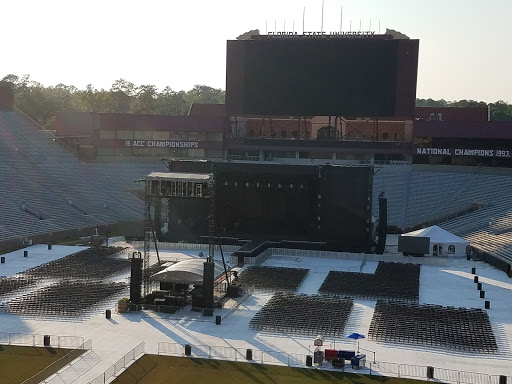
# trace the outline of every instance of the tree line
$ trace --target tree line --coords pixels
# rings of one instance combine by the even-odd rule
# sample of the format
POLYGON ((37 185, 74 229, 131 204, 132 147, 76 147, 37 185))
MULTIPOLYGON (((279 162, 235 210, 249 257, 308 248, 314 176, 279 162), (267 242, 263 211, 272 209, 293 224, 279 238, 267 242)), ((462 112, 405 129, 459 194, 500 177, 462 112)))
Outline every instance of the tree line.
POLYGON ((96 89, 93 85, 89 85, 84 89, 79 89, 71 85, 60 84, 46 87, 40 83, 31 79, 28 74, 21 77, 10 74, 1 79, 13 83, 15 88, 14 105, 46 128, 54 129, 56 112, 66 111, 135 113, 173 115, 186 115, 192 103, 224 103, 224 90, 202 85, 196 85, 190 90, 175 91, 169 85, 161 90, 153 85, 137 85, 124 79, 116 80, 109 89, 96 89))
POLYGON ((502 100, 497 101, 493 103, 488 103, 481 101, 467 100, 451 101, 447 101, 443 99, 439 100, 436 100, 430 99, 416 99, 416 106, 423 107, 485 107, 489 106, 490 108, 491 121, 512 121, 512 104, 506 102, 502 100))
MULTIPOLYGON (((225 94, 224 90, 203 85, 196 85, 190 90, 175 91, 169 86, 159 90, 155 85, 137 85, 124 79, 115 80, 110 89, 96 89, 93 85, 89 85, 84 89, 79 89, 71 85, 60 84, 46 87, 40 83, 31 79, 28 74, 21 77, 10 74, 1 79, 12 83, 15 88, 14 105, 46 128, 54 129, 56 112, 60 111, 138 113, 172 115, 186 115, 192 103, 224 103, 225 94)), ((453 101, 426 99, 417 99, 416 106, 447 107, 465 107, 488 106, 486 102, 470 100, 453 101)), ((512 105, 504 101, 499 101, 490 104, 492 121, 507 120, 512 120, 512 105)))

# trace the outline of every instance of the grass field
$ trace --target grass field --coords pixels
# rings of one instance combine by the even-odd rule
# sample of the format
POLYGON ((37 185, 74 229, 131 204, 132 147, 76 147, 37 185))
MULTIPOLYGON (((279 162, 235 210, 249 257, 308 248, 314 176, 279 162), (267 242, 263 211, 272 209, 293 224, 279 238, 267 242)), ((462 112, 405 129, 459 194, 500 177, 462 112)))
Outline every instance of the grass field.
POLYGON ((349 384, 398 384, 419 383, 414 380, 354 374, 349 374, 311 369, 278 366, 204 359, 194 359, 182 357, 174 357, 155 355, 144 355, 119 376, 113 383, 118 384, 170 384, 174 383, 185 384, 310 384, 344 383, 349 384))
POLYGON ((33 347, 5 345, 0 345, 0 384, 15 384, 20 383, 36 374, 51 364, 70 352, 70 350, 39 347, 33 347))

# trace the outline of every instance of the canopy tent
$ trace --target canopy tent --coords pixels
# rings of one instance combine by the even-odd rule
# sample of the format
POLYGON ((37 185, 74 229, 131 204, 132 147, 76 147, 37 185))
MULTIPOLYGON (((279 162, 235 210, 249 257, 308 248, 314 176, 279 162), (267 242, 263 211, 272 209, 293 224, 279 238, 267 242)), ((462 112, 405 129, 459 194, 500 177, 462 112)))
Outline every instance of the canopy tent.
POLYGON ((429 227, 407 233, 403 236, 426 237, 430 238, 429 256, 466 256, 469 243, 468 241, 453 234, 437 226, 429 227))
MULTIPOLYGON (((193 258, 187 260, 181 261, 168 267, 161 271, 151 276, 151 280, 179 284, 184 284, 203 285, 203 280, 204 264, 206 260, 203 258, 193 258)), ((222 264, 215 262, 214 271, 215 280, 225 272, 222 264)))

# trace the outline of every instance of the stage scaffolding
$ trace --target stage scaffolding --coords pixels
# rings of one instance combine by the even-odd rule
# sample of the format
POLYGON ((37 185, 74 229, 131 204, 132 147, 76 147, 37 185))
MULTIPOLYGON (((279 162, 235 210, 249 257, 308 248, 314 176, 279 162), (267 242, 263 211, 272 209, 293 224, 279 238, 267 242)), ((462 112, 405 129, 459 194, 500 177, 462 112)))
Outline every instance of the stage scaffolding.
POLYGON ((176 199, 180 198, 193 199, 209 199, 208 224, 208 241, 209 247, 208 260, 213 261, 214 257, 216 229, 215 212, 215 182, 213 173, 171 173, 153 172, 146 176, 145 183, 145 202, 144 225, 144 248, 143 271, 143 297, 147 296, 150 292, 150 244, 152 240, 157 241, 154 229, 154 223, 151 216, 151 207, 155 204, 158 199, 176 199))

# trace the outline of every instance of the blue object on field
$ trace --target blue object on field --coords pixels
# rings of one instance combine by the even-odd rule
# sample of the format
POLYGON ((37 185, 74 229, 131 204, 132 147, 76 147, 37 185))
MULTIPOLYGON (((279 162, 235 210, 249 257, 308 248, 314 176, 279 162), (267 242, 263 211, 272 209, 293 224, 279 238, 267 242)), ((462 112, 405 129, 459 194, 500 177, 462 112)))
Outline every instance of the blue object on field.
POLYGON ((353 351, 343 350, 339 350, 337 356, 338 358, 342 358, 345 360, 350 360, 357 354, 353 351))
POLYGON ((351 333, 346 336, 347 338, 356 339, 354 340, 365 338, 365 336, 361 334, 357 333, 351 333))

